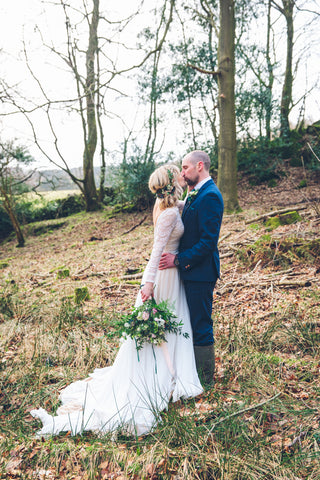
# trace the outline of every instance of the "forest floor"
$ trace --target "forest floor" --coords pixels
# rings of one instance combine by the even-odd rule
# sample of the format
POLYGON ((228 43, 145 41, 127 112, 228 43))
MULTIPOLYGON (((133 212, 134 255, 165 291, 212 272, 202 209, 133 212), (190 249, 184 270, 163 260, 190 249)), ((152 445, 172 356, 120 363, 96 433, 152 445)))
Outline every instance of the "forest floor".
POLYGON ((306 173, 301 168, 290 168, 286 177, 281 179, 275 187, 252 186, 244 179, 239 181, 240 213, 224 216, 219 244, 222 272, 214 293, 213 317, 216 343, 216 373, 214 386, 195 400, 170 404, 169 411, 162 413, 162 421, 153 434, 133 439, 120 434, 116 439, 88 433, 73 438, 69 433, 48 439, 36 439, 35 434, 40 425, 28 412, 33 408, 43 407, 54 412, 58 404, 58 391, 72 381, 82 378, 95 368, 112 364, 118 348, 118 319, 132 307, 139 288, 141 274, 151 253, 153 232, 151 211, 110 215, 110 208, 94 213, 80 213, 63 219, 40 222, 25 227, 26 247, 18 250, 12 237, 0 245, 0 353, 1 357, 0 404, 0 478, 65 479, 242 479, 320 479, 320 184, 314 173, 307 174, 307 188, 298 188, 306 173), (283 210, 297 210, 300 217, 295 223, 271 229, 261 215, 283 210), (75 304, 74 295, 77 287, 88 287, 89 297, 82 305, 75 304))

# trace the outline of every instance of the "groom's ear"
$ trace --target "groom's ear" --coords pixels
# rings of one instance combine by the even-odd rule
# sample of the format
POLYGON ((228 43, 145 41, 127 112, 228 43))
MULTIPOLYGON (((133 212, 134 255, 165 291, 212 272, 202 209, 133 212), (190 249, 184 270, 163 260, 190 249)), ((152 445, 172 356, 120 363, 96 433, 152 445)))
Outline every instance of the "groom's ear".
POLYGON ((198 171, 200 172, 204 169, 204 165, 202 161, 199 161, 197 165, 198 167, 198 171))

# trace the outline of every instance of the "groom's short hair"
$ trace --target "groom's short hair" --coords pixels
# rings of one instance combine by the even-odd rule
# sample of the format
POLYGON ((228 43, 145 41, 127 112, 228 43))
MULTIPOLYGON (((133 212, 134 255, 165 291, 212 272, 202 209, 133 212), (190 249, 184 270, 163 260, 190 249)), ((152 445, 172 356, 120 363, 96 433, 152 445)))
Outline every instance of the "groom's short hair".
POLYGON ((205 170, 209 171, 210 167, 210 163, 211 163, 209 155, 205 152, 200 150, 194 150, 187 154, 187 156, 189 159, 194 165, 200 161, 203 162, 203 163, 205 170))

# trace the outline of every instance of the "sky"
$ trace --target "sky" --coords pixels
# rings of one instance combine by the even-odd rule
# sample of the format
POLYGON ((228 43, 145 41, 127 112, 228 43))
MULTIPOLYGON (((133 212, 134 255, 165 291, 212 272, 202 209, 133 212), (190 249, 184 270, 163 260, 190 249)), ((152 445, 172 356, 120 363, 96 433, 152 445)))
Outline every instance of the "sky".
MULTIPOLYGON (((0 35, 2 74, 8 85, 13 86, 24 93, 30 102, 39 103, 40 90, 39 86, 26 67, 23 51, 23 38, 31 68, 52 99, 74 98, 73 82, 63 62, 44 47, 39 32, 41 32, 45 41, 59 49, 65 40, 65 28, 61 8, 40 0, 0 0, 0 35)), ((116 90, 108 90, 106 97, 106 103, 108 114, 103 121, 105 139, 108 149, 107 156, 109 163, 121 157, 121 143, 132 129, 132 136, 142 136, 143 123, 147 113, 147 106, 142 103, 132 78, 118 79, 115 85, 117 89, 125 92, 127 96, 123 99, 116 90)), ((52 116, 60 150, 70 166, 81 166, 83 143, 79 116, 65 107, 53 110, 52 116)), ((13 115, 9 117, 0 117, 0 130, 2 138, 17 138, 21 143, 29 146, 30 153, 35 157, 37 169, 47 168, 50 164, 43 154, 33 145, 33 136, 28 122, 19 115, 13 115)), ((296 97, 303 94, 306 88, 316 82, 319 77, 319 47, 317 34, 314 40, 314 46, 305 51, 300 61, 300 67, 296 81, 296 97)), ((159 145, 164 140, 164 151, 174 151, 178 156, 183 154, 183 127, 168 110, 165 116, 165 129, 159 137, 159 145)), ((45 151, 59 162, 55 151, 46 116, 39 112, 31 115, 36 125, 38 137, 45 151)), ((101 0, 101 8, 108 7, 109 19, 123 18, 123 12, 133 13, 139 0, 120 0, 115 1, 101 0)), ((120 66, 132 65, 141 59, 142 53, 136 50, 124 50, 121 46, 109 47, 108 52, 120 66)), ((136 32, 149 25, 153 26, 155 21, 150 14, 138 17, 126 33, 126 42, 133 47, 136 41, 136 32)), ((320 119, 320 93, 318 88, 308 95, 307 114, 310 123, 320 119)), ((310 35, 312 30, 307 17, 301 16, 297 27, 297 47, 302 29, 310 29, 310 35)), ((160 0, 150 0, 145 3, 147 9, 155 3, 159 4, 160 0)), ((105 36, 112 35, 104 23, 103 32, 105 36)), ((261 32, 253 27, 251 35, 261 36, 261 32)), ((298 116, 299 107, 293 110, 292 121, 298 116)), ((79 0, 74 0, 71 5, 76 5, 79 0)), ((112 40, 119 38, 115 32, 112 40)), ((279 36, 277 42, 284 41, 279 36)))

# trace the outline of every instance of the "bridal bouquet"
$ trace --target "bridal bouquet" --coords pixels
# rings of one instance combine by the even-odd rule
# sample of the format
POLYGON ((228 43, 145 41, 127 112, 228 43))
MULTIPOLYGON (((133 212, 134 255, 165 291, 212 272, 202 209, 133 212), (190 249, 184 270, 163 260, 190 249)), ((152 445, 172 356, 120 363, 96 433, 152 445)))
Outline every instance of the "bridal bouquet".
MULTIPOLYGON (((183 323, 173 319, 177 318, 174 312, 170 310, 166 301, 162 301, 158 305, 153 298, 138 307, 135 307, 131 313, 123 317, 123 326, 122 341, 125 341, 129 337, 135 340, 137 352, 142 348, 144 343, 149 343, 153 345, 160 345, 164 342, 166 342, 165 336, 166 332, 178 334, 182 334, 182 329, 183 323)), ((183 332, 183 336, 187 338, 189 335, 183 332)))

